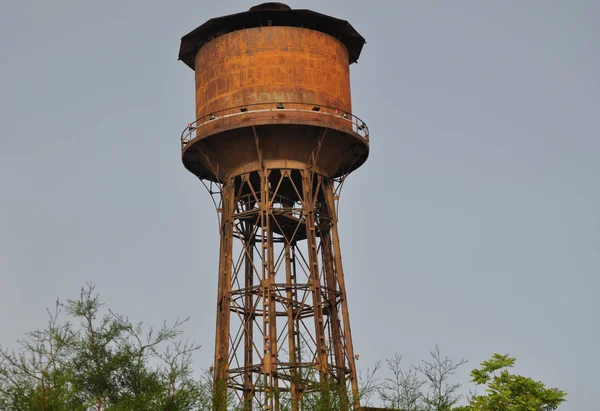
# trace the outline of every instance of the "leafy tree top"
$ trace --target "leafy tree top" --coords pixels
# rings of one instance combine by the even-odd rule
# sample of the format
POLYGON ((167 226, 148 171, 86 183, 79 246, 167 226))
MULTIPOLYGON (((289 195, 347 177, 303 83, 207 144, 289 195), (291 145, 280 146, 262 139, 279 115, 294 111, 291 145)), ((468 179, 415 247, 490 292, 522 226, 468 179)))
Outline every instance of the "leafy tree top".
POLYGON ((510 371, 514 366, 516 359, 506 354, 494 354, 490 360, 484 361, 480 364, 480 368, 472 370, 471 374, 472 380, 476 385, 485 386, 486 395, 476 395, 472 397, 469 405, 454 409, 456 411, 547 411, 556 410, 560 404, 566 401, 566 393, 556 388, 547 388, 542 382, 515 374, 510 371))

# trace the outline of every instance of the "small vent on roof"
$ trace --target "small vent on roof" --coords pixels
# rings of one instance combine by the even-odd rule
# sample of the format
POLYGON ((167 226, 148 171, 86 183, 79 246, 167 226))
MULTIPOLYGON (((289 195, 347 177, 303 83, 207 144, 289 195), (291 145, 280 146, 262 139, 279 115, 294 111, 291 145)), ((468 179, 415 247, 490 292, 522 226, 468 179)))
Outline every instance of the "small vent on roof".
POLYGON ((292 10, 290 9, 292 8, 285 4, 276 2, 266 2, 268 3, 263 3, 252 7, 248 10, 251 11, 275 10, 292 10))

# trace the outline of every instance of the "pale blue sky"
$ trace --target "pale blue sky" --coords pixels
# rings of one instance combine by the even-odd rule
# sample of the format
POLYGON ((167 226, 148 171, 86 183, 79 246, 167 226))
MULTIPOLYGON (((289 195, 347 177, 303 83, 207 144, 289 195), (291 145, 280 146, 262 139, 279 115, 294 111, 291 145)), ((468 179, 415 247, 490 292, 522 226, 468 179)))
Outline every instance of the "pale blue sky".
MULTIPOLYGON (((369 42, 351 73, 354 111, 370 126, 372 156, 346 183, 340 208, 342 245, 355 347, 363 370, 380 358, 400 352, 408 365, 424 357, 437 342, 448 356, 470 360, 456 380, 466 383, 469 370, 495 352, 507 352, 517 357, 517 371, 570 392, 562 411, 595 410, 599 358, 600 190, 600 3, 593 1, 294 1, 287 2, 294 8, 307 8, 348 20, 369 42)), ((0 343, 8 346, 25 331, 45 325, 44 309, 60 297, 76 296, 81 285, 91 279, 109 306, 138 320, 156 324, 170 318, 192 316, 185 333, 202 344, 195 367, 209 367, 213 353, 218 235, 215 211, 205 189, 180 163, 179 133, 194 117, 194 72, 176 59, 180 37, 212 17, 246 10, 258 1, 4 1, 0 5, 0 287, 0 343)))

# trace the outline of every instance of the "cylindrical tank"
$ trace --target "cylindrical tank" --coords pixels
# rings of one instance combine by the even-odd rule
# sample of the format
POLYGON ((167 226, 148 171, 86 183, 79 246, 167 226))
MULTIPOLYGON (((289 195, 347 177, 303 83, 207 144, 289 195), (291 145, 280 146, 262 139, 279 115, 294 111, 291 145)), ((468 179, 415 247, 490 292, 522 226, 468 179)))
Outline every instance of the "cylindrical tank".
POLYGON ((210 20, 183 38, 179 58, 195 69, 196 95, 196 121, 190 123, 182 135, 183 163, 190 171, 204 179, 219 180, 225 177, 258 169, 262 166, 303 168, 309 163, 319 172, 328 177, 346 174, 361 165, 368 157, 368 130, 365 124, 352 113, 349 64, 357 60, 364 40, 347 22, 307 10, 293 10, 282 4, 268 3, 253 8, 247 12, 210 20))
POLYGON ((327 34, 313 30, 294 27, 277 27, 271 26, 254 28, 236 31, 220 36, 202 47, 196 55, 195 66, 197 118, 234 107, 264 103, 296 102, 338 108, 346 112, 351 112, 349 68, 348 61, 348 51, 340 41, 327 34))

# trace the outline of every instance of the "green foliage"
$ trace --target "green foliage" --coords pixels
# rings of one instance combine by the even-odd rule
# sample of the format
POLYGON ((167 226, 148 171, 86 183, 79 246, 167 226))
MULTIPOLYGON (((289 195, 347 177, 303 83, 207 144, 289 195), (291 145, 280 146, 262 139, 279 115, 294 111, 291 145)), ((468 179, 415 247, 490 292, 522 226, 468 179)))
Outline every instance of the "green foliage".
POLYGON ((508 355, 494 354, 492 358, 481 363, 481 368, 471 371, 472 382, 478 385, 485 386, 487 395, 476 395, 472 397, 469 405, 453 409, 457 411, 548 411, 557 409, 559 405, 565 401, 566 393, 556 388, 547 388, 543 383, 530 378, 510 373, 509 369, 514 367, 515 359, 508 355))
POLYGON ((101 314, 102 303, 94 292, 94 286, 89 284, 81 290, 80 298, 62 303, 57 301, 54 312, 49 312, 49 321, 45 329, 27 333, 23 339, 17 341, 20 348, 15 351, 0 349, 0 410, 84 411, 89 410, 174 410, 211 409, 210 392, 206 379, 196 380, 192 379, 191 354, 200 347, 191 342, 178 340, 184 321, 177 321, 169 326, 165 324, 157 330, 151 328, 145 332, 143 325, 130 323, 127 318, 109 311, 101 314), (59 323, 58 318, 65 311, 71 321, 59 323))
POLYGON ((314 382, 312 386, 312 391, 304 394, 301 400, 301 409, 320 411, 338 411, 351 409, 352 400, 350 397, 347 389, 345 383, 337 383, 329 381, 324 381, 320 382, 314 382))
MULTIPOLYGON (((146 330, 141 323, 133 324, 124 316, 105 310, 92 285, 88 284, 76 300, 57 301, 53 311, 48 310, 48 322, 45 328, 27 333, 18 343, 19 349, 12 351, 0 348, 0 411, 84 411, 95 410, 128 411, 132 410, 149 411, 161 410, 168 411, 224 409, 226 400, 229 410, 247 410, 249 404, 237 404, 233 394, 226 386, 214 387, 212 373, 206 372, 198 379, 193 377, 192 354, 200 347, 192 342, 180 339, 181 327, 187 320, 146 330), (66 313, 68 322, 58 321, 66 313)), ((375 396, 388 408, 410 411, 552 411, 565 401, 566 393, 555 388, 546 388, 542 382, 508 372, 515 366, 515 359, 507 355, 495 354, 471 372, 472 382, 485 388, 485 394, 471 396, 469 405, 458 407, 460 384, 451 381, 455 372, 466 360, 455 362, 441 355, 438 346, 417 366, 403 369, 399 355, 386 360, 390 374, 381 381, 376 377, 380 363, 360 378, 359 396, 362 406, 369 406, 371 398, 375 396)), ((313 381, 301 397, 301 410, 310 411, 350 410, 353 403, 345 382, 329 381, 313 381)), ((274 392, 282 401, 281 411, 289 411, 289 393, 274 392)))

